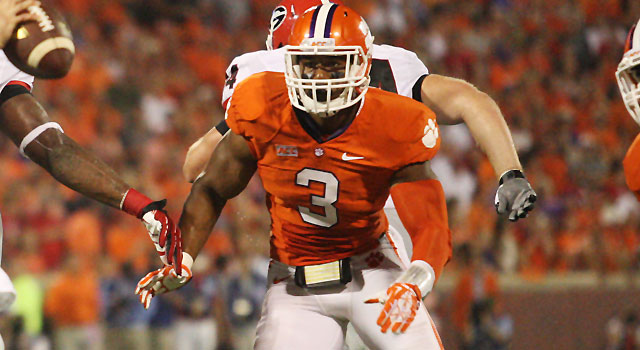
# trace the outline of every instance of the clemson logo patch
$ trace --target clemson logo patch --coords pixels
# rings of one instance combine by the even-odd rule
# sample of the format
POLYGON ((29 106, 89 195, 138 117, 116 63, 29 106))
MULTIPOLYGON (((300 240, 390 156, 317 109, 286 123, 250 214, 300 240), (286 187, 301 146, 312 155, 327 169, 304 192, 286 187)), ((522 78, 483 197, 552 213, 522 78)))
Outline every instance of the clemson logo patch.
POLYGON ((423 144, 428 148, 432 148, 436 145, 439 134, 438 128, 434 121, 430 119, 427 124, 427 125, 424 130, 424 135, 422 139, 423 144))

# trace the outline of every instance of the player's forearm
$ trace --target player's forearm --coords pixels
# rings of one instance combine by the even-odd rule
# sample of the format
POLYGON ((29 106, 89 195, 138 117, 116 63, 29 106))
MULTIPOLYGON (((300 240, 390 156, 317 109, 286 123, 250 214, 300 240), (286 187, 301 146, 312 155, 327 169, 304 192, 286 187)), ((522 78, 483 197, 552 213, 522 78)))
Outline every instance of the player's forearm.
POLYGON ((209 132, 199 139, 191 146, 187 152, 183 168, 183 175, 187 181, 192 182, 204 171, 209 160, 214 150, 223 136, 213 127, 209 132))
POLYGON ((487 156, 495 172, 496 178, 499 178, 504 172, 515 169, 522 170, 522 168, 509 129, 504 119, 498 106, 492 98, 485 93, 479 91, 476 89, 467 96, 469 108, 462 109, 461 116, 471 133, 474 139, 487 156))
POLYGON ((206 242, 224 207, 226 200, 219 195, 211 188, 198 181, 193 186, 190 194, 185 203, 179 225, 182 234, 183 244, 183 251, 189 254, 195 259, 206 242))
POLYGON ((116 174, 114 170, 68 137, 63 134, 58 136, 63 140, 50 148, 41 144, 47 151, 43 153, 39 152, 27 153, 32 160, 44 168, 57 180, 68 187, 80 193, 119 210, 124 195, 130 187, 116 174))
POLYGON ((492 98, 464 80, 433 74, 425 78, 422 84, 422 99, 425 104, 436 113, 438 124, 445 125, 456 124, 464 122, 467 126, 476 142, 488 157, 498 178, 506 171, 515 169, 522 170, 509 129, 498 106, 492 98))
POLYGON ((421 260, 427 262, 435 272, 436 281, 452 254, 451 241, 451 235, 448 224, 448 218, 444 193, 440 181, 431 179, 397 184, 391 188, 391 193, 397 212, 413 243, 413 255, 412 260, 421 260))

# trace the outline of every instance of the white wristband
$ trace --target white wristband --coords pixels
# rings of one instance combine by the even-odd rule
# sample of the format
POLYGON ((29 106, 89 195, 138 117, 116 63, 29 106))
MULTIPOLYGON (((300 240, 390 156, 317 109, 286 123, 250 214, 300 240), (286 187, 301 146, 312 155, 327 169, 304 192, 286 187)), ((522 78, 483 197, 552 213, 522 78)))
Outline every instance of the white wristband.
POLYGON ((63 129, 58 123, 54 122, 47 122, 35 128, 26 135, 21 142, 19 148, 20 153, 24 156, 28 158, 28 157, 24 152, 25 148, 32 142, 41 134, 48 129, 56 129, 63 133, 64 133, 63 129))
POLYGON ((190 270, 192 270, 192 266, 194 261, 193 257, 189 254, 185 252, 183 252, 182 255, 182 264, 190 270))
POLYGON ((401 283, 408 283, 416 285, 420 290, 423 298, 432 290, 435 279, 435 273, 432 267, 426 262, 422 260, 416 260, 410 263, 409 268, 395 281, 401 283))

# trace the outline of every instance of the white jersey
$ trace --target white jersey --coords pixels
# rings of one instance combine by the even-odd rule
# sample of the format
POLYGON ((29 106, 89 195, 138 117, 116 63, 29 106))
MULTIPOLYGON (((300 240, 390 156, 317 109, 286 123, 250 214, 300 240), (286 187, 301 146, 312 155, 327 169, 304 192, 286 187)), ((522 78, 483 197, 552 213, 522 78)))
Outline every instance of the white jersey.
MULTIPOLYGON (((406 97, 420 99, 420 88, 416 86, 420 79, 429 74, 428 69, 415 53, 402 48, 386 45, 378 45, 374 44, 372 50, 371 86, 377 87, 387 91, 394 92, 406 97)), ((262 50, 244 54, 235 58, 228 67, 226 73, 226 80, 223 92, 222 103, 225 108, 235 89, 241 81, 254 74, 262 72, 285 72, 285 47, 274 50, 262 50)), ((395 207, 390 196, 385 205, 386 209, 395 207)))
MULTIPOLYGON (((413 98, 414 87, 419 79, 429 73, 427 68, 415 53, 401 48, 387 45, 374 45, 372 51, 371 86, 376 87, 408 97, 413 98)), ((285 72, 285 61, 284 57, 285 47, 270 51, 264 50, 244 54, 235 58, 228 67, 226 73, 226 81, 223 92, 222 102, 225 107, 234 90, 241 81, 254 74, 262 72, 285 72)))
POLYGON ((4 87, 10 83, 17 82, 26 84, 31 91, 32 86, 33 88, 34 77, 28 74, 21 71, 17 68, 10 62, 6 56, 3 51, 0 51, 0 93, 4 88, 4 87))

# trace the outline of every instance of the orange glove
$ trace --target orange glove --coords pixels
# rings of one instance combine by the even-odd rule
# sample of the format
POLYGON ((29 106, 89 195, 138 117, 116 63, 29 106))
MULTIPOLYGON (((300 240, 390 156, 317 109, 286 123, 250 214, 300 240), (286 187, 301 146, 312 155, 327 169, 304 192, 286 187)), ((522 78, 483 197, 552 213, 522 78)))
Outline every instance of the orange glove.
POLYGON ((365 303, 380 303, 384 305, 376 323, 381 327, 381 332, 386 333, 389 328, 395 333, 402 333, 406 331, 415 318, 418 309, 423 296, 427 294, 432 290, 435 279, 435 274, 433 268, 426 262, 419 260, 415 260, 403 274, 384 292, 379 293, 376 297, 366 300, 365 303))
POLYGON ((135 294, 139 295, 139 300, 146 310, 149 308, 152 298, 157 295, 166 293, 180 288, 189 282, 192 277, 191 269, 193 262, 193 258, 187 253, 183 252, 182 263, 182 271, 180 276, 172 265, 165 265, 164 267, 149 273, 138 282, 135 292, 135 294))
POLYGON ((377 323, 381 328, 382 333, 386 333, 389 328, 395 333, 401 333, 405 332, 414 319, 422 298, 421 293, 417 286, 413 284, 395 282, 387 290, 385 296, 377 298, 369 299, 364 303, 383 303, 384 307, 378 318, 377 323))

